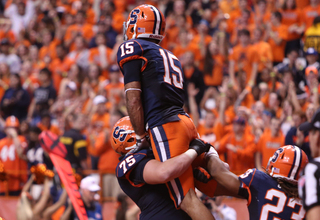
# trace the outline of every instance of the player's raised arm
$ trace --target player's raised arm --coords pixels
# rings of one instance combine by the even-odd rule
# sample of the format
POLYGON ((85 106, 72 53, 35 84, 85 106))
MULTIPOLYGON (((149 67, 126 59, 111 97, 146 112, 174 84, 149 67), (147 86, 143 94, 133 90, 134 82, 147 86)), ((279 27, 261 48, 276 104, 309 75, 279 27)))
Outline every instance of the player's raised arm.
POLYGON ((140 44, 136 40, 133 40, 122 43, 119 47, 117 55, 118 63, 121 70, 124 76, 125 91, 126 101, 126 106, 133 127, 137 136, 138 145, 140 140, 145 141, 144 138, 146 135, 144 116, 144 111, 142 103, 141 95, 142 91, 141 84, 141 75, 145 68, 148 62, 146 58, 143 55, 143 50, 140 44))

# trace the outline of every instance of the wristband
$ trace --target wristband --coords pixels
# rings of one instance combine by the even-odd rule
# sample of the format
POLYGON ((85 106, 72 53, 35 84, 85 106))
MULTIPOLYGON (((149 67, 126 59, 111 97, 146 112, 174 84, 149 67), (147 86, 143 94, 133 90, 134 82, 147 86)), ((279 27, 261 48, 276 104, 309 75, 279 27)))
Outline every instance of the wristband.
POLYGON ((147 134, 146 133, 140 136, 136 134, 136 139, 144 139, 142 138, 146 137, 147 134))
POLYGON ((220 96, 221 97, 226 97, 226 94, 225 93, 221 93, 220 96))
POLYGON ((211 146, 209 150, 206 154, 205 152, 205 159, 207 159, 212 156, 214 156, 218 158, 219 158, 219 156, 216 150, 212 147, 211 146))
POLYGON ((197 150, 192 149, 188 149, 185 153, 187 155, 192 159, 195 159, 198 155, 196 151, 197 150))

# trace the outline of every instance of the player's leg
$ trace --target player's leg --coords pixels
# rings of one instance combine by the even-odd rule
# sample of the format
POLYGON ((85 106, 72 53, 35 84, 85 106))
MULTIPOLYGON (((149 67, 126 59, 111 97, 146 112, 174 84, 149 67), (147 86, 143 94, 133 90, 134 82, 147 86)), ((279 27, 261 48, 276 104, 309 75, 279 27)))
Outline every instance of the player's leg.
MULTIPOLYGON (((153 151, 155 158, 161 162, 163 162, 171 158, 179 155, 183 153, 188 150, 190 142, 197 137, 196 129, 193 124, 191 120, 186 116, 182 116, 180 121, 166 123, 166 124, 151 129, 150 132, 151 143, 153 151)), ((184 174, 177 178, 167 183, 170 195, 174 202, 177 208, 179 207, 184 197, 190 189, 194 189, 194 182, 192 169, 191 165, 184 174)))
MULTIPOLYGON (((194 139, 198 137, 197 131, 192 121, 188 116, 179 116, 181 120, 176 122, 171 122, 155 128, 151 129, 151 141, 154 154, 156 159, 162 162, 172 157, 178 156, 186 151, 189 147, 190 142, 194 139)), ((177 178, 167 183, 170 195, 174 202, 177 208, 179 207, 182 201, 191 188, 194 190, 194 185, 193 170, 191 165, 184 174, 177 178)))
MULTIPOLYGON (((168 159, 179 155, 185 152, 189 147, 190 142, 198 136, 196 129, 191 119, 186 116, 181 116, 180 121, 168 123, 158 127, 151 129, 150 134, 152 148, 156 159, 162 162, 168 159)), ((194 190, 194 180, 192 167, 190 166, 184 174, 177 178, 167 183, 170 195, 176 207, 181 207, 192 219, 201 220, 213 220, 214 218, 210 212, 197 197, 194 190)))

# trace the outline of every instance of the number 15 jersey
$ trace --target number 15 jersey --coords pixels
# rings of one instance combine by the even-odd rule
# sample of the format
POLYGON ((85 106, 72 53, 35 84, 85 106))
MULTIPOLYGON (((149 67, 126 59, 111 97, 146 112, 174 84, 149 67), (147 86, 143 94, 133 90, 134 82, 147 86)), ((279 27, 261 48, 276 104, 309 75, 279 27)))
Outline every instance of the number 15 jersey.
POLYGON ((144 112, 144 119, 150 129, 151 128, 164 124, 171 121, 179 121, 178 114, 185 114, 183 107, 184 102, 183 95, 183 72, 180 62, 176 56, 154 43, 143 39, 136 39, 127 41, 121 44, 118 50, 117 59, 119 66, 124 76, 124 82, 125 84, 136 81, 141 81, 142 97, 142 101, 144 112), (139 69, 135 68, 126 68, 132 66, 132 61, 140 63, 139 69))
MULTIPOLYGON (((241 184, 241 188, 246 188, 249 195, 246 196, 248 201, 248 207, 250 218, 250 220, 299 220, 304 219, 305 215, 305 211, 302 206, 302 201, 299 199, 289 198, 281 188, 277 181, 267 174, 263 172, 256 169, 249 169, 248 171, 239 177, 241 184)), ((243 193, 239 193, 240 195, 243 193)))

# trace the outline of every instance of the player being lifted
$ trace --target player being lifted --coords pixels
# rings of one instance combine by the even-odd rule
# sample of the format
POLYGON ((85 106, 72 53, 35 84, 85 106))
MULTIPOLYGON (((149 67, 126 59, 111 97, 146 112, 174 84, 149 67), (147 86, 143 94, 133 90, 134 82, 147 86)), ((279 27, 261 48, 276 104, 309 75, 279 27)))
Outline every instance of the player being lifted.
MULTIPOLYGON (((164 37, 165 33, 165 19, 163 14, 155 7, 151 5, 140 5, 131 11, 127 21, 124 25, 124 37, 125 42, 120 45, 117 55, 117 60, 124 77, 127 110, 133 127, 137 137, 137 147, 142 148, 149 145, 147 140, 149 135, 153 152, 157 161, 163 162, 172 157, 178 156, 188 150, 190 142, 194 139, 198 137, 196 129, 192 121, 182 108, 184 103, 183 98, 184 93, 183 88, 183 74, 181 64, 175 55, 159 46, 159 44, 164 37)), ((180 206, 189 214, 184 202, 184 198, 195 197, 193 175, 191 165, 184 174, 166 184, 171 198, 173 200, 176 207, 180 206)), ((203 204, 200 202, 194 204, 193 208, 197 210, 198 216, 191 216, 192 218, 213 219, 213 217, 203 204)))

